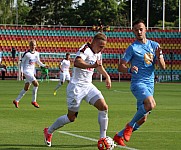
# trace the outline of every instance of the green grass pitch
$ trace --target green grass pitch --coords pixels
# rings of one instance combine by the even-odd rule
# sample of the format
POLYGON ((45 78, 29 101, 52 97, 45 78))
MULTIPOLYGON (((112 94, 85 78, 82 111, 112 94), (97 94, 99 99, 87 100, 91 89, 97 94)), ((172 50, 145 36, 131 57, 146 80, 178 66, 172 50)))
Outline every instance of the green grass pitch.
MULTIPOLYGON (((12 102, 17 96, 24 85, 24 81, 6 80, 1 80, 0 83, 0 149, 7 150, 47 150, 75 150, 97 150, 97 143, 96 141, 99 137, 99 127, 97 119, 97 110, 92 106, 84 102, 82 103, 77 120, 73 123, 69 124, 58 130, 54 133, 52 141, 52 147, 50 148, 44 145, 43 131, 44 127, 51 125, 58 117, 67 113, 66 98, 66 89, 67 83, 60 88, 56 96, 53 96, 53 90, 58 82, 47 81, 41 82, 38 91, 38 96, 37 101, 40 106, 39 110, 31 105, 32 92, 32 88, 28 91, 19 104, 20 108, 19 109, 15 108, 12 102), (70 133, 70 136, 64 133, 70 133), (57 131, 65 131, 62 133, 57 131)), ((181 144, 180 145, 181 133, 181 84, 173 83, 159 83, 155 85, 155 94, 154 96, 157 103, 156 107, 149 116, 147 122, 137 131, 133 133, 130 141, 126 143, 127 147, 123 148, 119 147, 115 149, 144 150, 180 150, 181 144)), ((107 133, 108 136, 113 137, 117 131, 121 130, 125 125, 132 118, 136 111, 136 101, 129 89, 130 83, 128 82, 113 82, 110 90, 106 89, 104 81, 103 83, 94 81, 93 83, 101 90, 109 106, 109 125, 107 133)))

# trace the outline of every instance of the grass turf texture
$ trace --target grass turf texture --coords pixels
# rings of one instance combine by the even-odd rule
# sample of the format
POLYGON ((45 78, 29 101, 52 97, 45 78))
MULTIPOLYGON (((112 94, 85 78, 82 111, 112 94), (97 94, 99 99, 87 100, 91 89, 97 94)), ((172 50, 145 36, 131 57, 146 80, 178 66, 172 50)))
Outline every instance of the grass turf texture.
MULTIPOLYGON (((60 88, 56 96, 53 96, 53 90, 56 86, 58 82, 39 82, 40 84, 38 91, 38 96, 37 101, 40 106, 39 110, 31 105, 32 92, 32 88, 28 91, 19 104, 19 109, 15 108, 12 102, 17 96, 24 85, 24 81, 6 80, 0 80, 0 121, 0 149, 9 150, 20 150, 29 149, 44 150, 48 149, 55 150, 59 149, 66 150, 71 150, 75 149, 80 150, 93 150, 97 149, 97 142, 79 138, 57 132, 54 133, 52 141, 52 147, 49 148, 44 145, 43 130, 46 127, 50 125, 60 116, 67 113, 66 98, 66 89, 67 83, 60 88)), ((180 150, 181 128, 181 84, 173 83, 159 83, 155 85, 155 99, 157 103, 157 107, 152 112, 149 116, 147 122, 137 131, 133 133, 130 142, 126 143, 129 148, 133 148, 141 150, 180 150)), ((111 90, 105 89, 105 82, 96 82, 92 82, 101 90, 109 106, 109 125, 107 135, 113 138, 116 132, 121 130, 125 125, 134 116, 136 109, 136 101, 129 89, 130 82, 113 82, 111 90)), ((92 106, 84 102, 83 102, 81 106, 77 120, 73 123, 69 124, 58 130, 59 131, 66 131, 78 135, 95 139, 99 139, 99 126, 97 120, 97 110, 92 106)), ((120 147, 115 149, 121 149, 120 147)))

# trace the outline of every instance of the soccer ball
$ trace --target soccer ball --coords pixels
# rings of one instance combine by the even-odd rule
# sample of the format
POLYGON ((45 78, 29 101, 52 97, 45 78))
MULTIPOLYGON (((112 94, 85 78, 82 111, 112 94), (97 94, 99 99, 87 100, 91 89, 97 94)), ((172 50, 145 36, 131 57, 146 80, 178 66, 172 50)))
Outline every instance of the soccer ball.
POLYGON ((105 137, 107 138, 103 138, 99 139, 98 144, 98 149, 101 150, 113 150, 116 146, 116 145, 111 137, 107 136, 105 137))

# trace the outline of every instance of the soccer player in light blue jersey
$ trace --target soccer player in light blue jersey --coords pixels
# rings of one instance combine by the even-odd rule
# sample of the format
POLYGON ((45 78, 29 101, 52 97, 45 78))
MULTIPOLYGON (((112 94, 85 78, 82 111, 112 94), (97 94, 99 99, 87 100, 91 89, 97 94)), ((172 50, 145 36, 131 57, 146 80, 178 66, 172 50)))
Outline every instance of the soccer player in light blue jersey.
POLYGON ((124 140, 128 142, 130 139, 132 132, 136 130, 145 122, 150 111, 155 108, 156 104, 156 103, 153 96, 154 92, 154 72, 156 61, 161 69, 165 69, 165 63, 160 45, 156 42, 153 41, 146 38, 146 28, 143 20, 138 20, 133 23, 133 31, 136 37, 136 41, 133 42, 126 50, 120 62, 118 69, 121 72, 126 73, 130 73, 131 75, 131 88, 130 86, 131 91, 137 100, 137 111, 136 113, 130 122, 126 125, 124 129, 117 133, 114 137, 114 141, 118 143, 118 145, 125 146, 124 140), (130 63, 130 68, 127 67, 127 63, 130 63))

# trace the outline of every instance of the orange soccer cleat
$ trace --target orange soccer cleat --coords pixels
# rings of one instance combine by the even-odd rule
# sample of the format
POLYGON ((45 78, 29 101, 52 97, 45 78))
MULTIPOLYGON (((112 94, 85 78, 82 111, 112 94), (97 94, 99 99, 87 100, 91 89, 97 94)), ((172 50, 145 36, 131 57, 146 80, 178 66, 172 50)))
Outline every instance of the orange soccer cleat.
POLYGON ((31 102, 31 103, 34 107, 39 108, 39 104, 36 102, 31 102))
POLYGON ((124 138, 120 136, 118 136, 117 132, 113 139, 117 144, 122 146, 126 146, 124 142, 124 138))
POLYGON ((15 99, 13 102, 13 103, 17 109, 18 107, 19 109, 19 101, 18 103, 15 99))
POLYGON ((126 126, 124 131, 123 134, 125 141, 127 141, 127 143, 130 139, 132 134, 133 128, 133 127, 129 125, 129 122, 126 126))
POLYGON ((52 134, 48 134, 48 128, 44 128, 44 138, 45 144, 49 147, 51 147, 51 144, 52 134))

